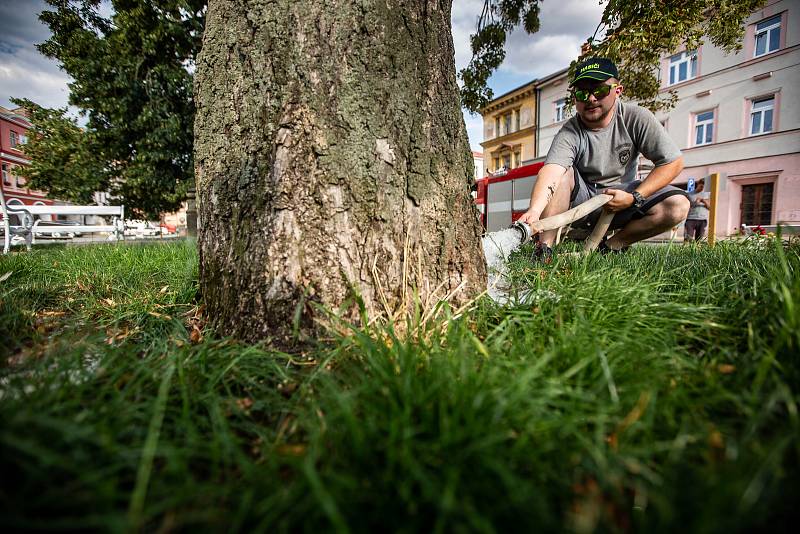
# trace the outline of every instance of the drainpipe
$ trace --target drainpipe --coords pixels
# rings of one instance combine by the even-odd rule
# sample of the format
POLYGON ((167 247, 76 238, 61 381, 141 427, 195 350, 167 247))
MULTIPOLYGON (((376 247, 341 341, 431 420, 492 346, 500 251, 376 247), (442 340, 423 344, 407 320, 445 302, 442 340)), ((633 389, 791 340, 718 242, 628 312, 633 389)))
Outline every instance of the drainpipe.
POLYGON ((536 85, 535 90, 536 95, 535 102, 535 126, 534 137, 535 135, 534 144, 534 159, 538 158, 539 152, 540 116, 540 96, 541 92, 540 88, 536 85))

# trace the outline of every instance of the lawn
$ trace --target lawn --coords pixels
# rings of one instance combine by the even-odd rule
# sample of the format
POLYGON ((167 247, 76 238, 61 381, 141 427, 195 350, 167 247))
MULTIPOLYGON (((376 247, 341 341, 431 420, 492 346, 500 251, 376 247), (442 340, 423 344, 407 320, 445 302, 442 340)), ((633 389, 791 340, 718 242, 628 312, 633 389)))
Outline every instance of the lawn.
POLYGON ((553 265, 532 265, 524 250, 510 262, 517 304, 501 307, 484 298, 457 318, 445 306, 424 322, 413 317, 403 324, 341 325, 325 339, 292 354, 220 337, 210 330, 197 289, 197 256, 193 242, 41 249, 0 257, 0 525, 5 529, 65 530, 400 531, 732 532, 789 529, 800 501, 800 275, 800 245, 759 238, 707 246, 636 246, 628 254, 580 258, 561 254, 553 265))

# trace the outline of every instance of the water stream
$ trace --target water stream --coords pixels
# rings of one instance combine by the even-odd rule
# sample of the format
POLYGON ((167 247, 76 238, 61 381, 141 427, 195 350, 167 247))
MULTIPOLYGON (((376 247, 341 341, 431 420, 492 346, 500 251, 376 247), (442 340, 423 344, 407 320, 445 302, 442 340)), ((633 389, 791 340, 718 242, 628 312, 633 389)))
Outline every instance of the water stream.
POLYGON ((510 285, 506 276, 507 270, 507 263, 511 253, 525 242, 530 233, 518 225, 502 230, 489 233, 481 239, 487 264, 488 278, 488 295, 496 302, 500 304, 507 304, 511 298, 510 291, 510 285))

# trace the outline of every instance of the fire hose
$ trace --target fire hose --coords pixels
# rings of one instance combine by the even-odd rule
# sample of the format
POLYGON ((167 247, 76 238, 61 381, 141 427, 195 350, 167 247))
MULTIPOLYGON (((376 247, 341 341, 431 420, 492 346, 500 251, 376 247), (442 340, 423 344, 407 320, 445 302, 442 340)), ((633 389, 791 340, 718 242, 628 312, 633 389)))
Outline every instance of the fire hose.
MULTIPOLYGON (((557 215, 545 218, 529 225, 525 223, 516 222, 513 226, 523 233, 522 243, 525 243, 541 232, 561 229, 586 216, 608 203, 614 197, 606 194, 600 194, 571 209, 557 215)), ((601 241, 608 229, 615 214, 609 211, 603 210, 592 232, 584 243, 583 252, 588 253, 594 251, 601 241)))

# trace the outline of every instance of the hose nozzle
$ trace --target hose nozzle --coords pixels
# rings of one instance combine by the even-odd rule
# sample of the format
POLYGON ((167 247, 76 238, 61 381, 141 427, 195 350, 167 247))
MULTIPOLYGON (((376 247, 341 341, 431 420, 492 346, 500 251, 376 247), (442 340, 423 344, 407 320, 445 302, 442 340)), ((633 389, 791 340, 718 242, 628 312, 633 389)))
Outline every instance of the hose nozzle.
POLYGON ((530 226, 526 223, 518 221, 516 221, 512 224, 511 228, 513 228, 519 232, 521 236, 521 243, 519 244, 524 244, 531 240, 533 236, 530 226))

